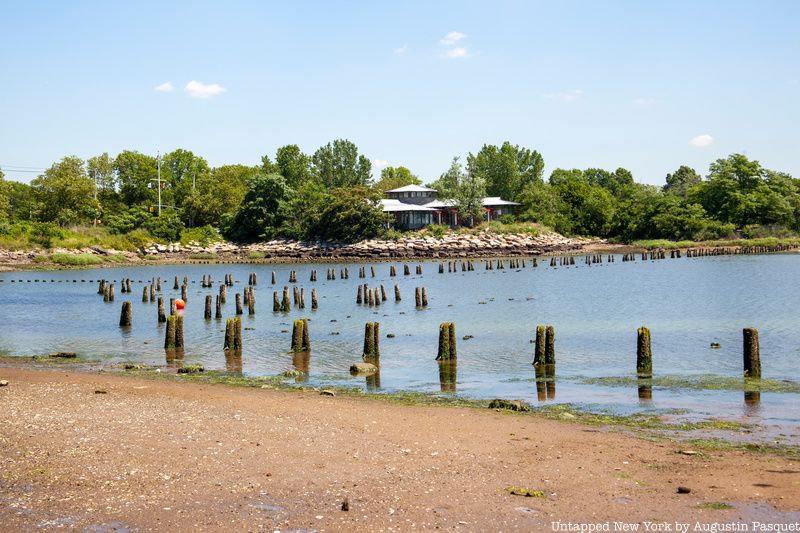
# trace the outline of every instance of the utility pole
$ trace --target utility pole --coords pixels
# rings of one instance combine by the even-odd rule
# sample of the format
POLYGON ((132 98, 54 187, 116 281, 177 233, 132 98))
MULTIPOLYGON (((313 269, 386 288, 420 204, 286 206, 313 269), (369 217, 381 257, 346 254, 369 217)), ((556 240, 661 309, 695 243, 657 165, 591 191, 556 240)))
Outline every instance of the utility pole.
POLYGON ((161 217, 161 182, 160 173, 161 163, 160 150, 157 154, 157 174, 158 196, 158 216, 161 217))

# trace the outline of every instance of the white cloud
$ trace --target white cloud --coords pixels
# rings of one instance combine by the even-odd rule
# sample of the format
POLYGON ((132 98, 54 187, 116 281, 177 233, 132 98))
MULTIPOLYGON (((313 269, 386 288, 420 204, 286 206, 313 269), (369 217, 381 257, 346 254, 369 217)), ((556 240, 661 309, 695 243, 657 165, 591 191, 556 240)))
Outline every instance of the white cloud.
POLYGON ((451 49, 446 52, 446 57, 451 59, 460 58, 465 58, 469 57, 469 50, 465 47, 456 47, 451 49))
POLYGON ((692 138, 689 142, 690 145, 697 147, 706 147, 711 145, 714 140, 712 136, 707 134, 702 134, 692 138))
POLYGON ((633 100, 633 105, 636 107, 650 107, 656 104, 656 100, 653 98, 644 97, 640 97, 633 100))
POLYGON ((154 88, 155 91, 160 92, 170 92, 174 91, 174 86, 171 81, 167 81, 167 82, 161 84, 155 87, 154 88))
POLYGON ((408 49, 408 45, 406 44, 405 44, 404 45, 394 49, 394 53, 398 55, 401 55, 405 53, 408 49))
POLYGON ((565 92, 544 93, 542 96, 547 99, 558 100, 565 102, 573 101, 578 99, 582 97, 585 92, 581 89, 576 89, 571 91, 565 92))
POLYGON ((447 46, 451 46, 455 44, 459 41, 467 37, 467 35, 461 32, 456 31, 452 31, 439 40, 440 44, 447 46))
POLYGON ((372 163, 376 169, 386 168, 389 164, 390 163, 386 160, 380 159, 373 159, 372 163))
POLYGON ((217 96, 227 90, 219 84, 205 84, 196 80, 192 80, 184 86, 184 91, 188 93, 191 97, 198 98, 209 98, 213 96, 217 96))

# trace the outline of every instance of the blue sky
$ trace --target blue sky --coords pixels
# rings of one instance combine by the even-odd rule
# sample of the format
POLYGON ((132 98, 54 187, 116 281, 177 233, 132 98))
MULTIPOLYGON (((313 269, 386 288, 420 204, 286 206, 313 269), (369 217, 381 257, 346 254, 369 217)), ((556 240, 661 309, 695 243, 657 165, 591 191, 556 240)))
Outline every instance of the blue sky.
MULTIPOLYGON (((375 176, 382 165, 404 165, 429 182, 446 169, 452 157, 478 151, 483 144, 510 141, 542 152, 547 174, 555 168, 627 167, 639 182, 663 184, 665 174, 686 163, 705 173, 711 160, 741 151, 770 168, 800 174, 800 1, 674 1, 326 2, 53 2, 4 0, 0 6, 0 166, 43 168, 65 155, 89 156, 128 149, 154 154, 182 147, 206 157, 213 166, 231 163, 255 164, 283 144, 296 143, 309 153, 334 138, 350 138, 374 163, 375 176)), ((6 171, 7 178, 27 181, 37 174, 6 171)))

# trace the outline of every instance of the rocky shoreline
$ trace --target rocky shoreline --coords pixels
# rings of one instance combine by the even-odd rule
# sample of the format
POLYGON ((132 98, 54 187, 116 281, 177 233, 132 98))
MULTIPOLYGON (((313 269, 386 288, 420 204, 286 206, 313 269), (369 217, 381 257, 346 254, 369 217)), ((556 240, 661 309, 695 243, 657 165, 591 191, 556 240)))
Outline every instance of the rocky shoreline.
POLYGON ((223 242, 201 246, 195 242, 185 245, 174 243, 166 245, 154 244, 141 248, 138 252, 125 252, 94 247, 79 249, 64 249, 16 251, 0 250, 0 265, 10 268, 33 264, 47 264, 55 253, 74 255, 89 254, 107 258, 114 256, 115 261, 109 264, 124 264, 142 262, 178 262, 198 260, 221 261, 283 261, 366 260, 385 260, 409 258, 440 258, 493 257, 520 255, 537 255, 570 252, 577 252, 592 244, 598 244, 597 240, 565 237, 556 233, 543 233, 537 236, 526 234, 499 234, 486 232, 475 234, 456 234, 446 235, 441 238, 429 237, 406 237, 395 240, 368 240, 352 244, 311 241, 306 242, 283 239, 251 244, 238 244, 223 242))

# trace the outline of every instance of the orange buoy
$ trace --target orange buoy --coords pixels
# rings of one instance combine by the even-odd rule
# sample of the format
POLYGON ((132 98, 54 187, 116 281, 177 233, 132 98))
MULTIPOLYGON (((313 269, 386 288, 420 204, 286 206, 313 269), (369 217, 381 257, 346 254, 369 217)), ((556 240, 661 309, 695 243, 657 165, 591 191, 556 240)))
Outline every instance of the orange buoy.
POLYGON ((175 305, 176 309, 183 309, 185 308, 185 304, 184 300, 180 298, 175 300, 175 305))

